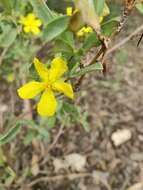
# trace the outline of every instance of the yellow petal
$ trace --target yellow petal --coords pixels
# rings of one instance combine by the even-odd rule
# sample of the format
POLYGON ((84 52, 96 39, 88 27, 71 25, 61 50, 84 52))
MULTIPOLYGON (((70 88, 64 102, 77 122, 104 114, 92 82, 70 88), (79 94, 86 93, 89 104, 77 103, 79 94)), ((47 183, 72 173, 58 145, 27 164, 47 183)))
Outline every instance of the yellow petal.
POLYGON ((36 19, 34 23, 35 26, 40 27, 42 25, 42 21, 40 19, 36 19))
POLYGON ((52 80, 52 82, 57 80, 58 79, 68 70, 67 63, 63 58, 59 57, 58 57, 56 58, 55 58, 52 60, 50 72, 49 73, 49 78, 51 82, 52 80))
POLYGON ((105 17, 101 16, 99 18, 99 22, 102 23, 102 22, 104 18, 105 17))
POLYGON ((92 28, 88 26, 89 27, 85 27, 84 29, 84 33, 89 33, 93 32, 93 29, 92 28))
POLYGON ((31 28, 31 32, 35 35, 39 34, 40 33, 40 29, 36 26, 32 26, 31 28))
POLYGON ((28 19, 26 20, 33 21, 35 20, 35 15, 33 13, 29 13, 26 18, 28 19))
POLYGON ((50 89, 46 89, 42 95, 40 100, 38 104, 37 110, 40 115, 43 116, 52 116, 54 115, 56 111, 57 103, 53 93, 50 89))
POLYGON ((34 61, 34 65, 41 79, 45 81, 48 81, 49 77, 49 73, 48 69, 45 64, 44 64, 39 61, 39 59, 35 58, 34 59, 33 63, 34 61))
POLYGON ((84 36, 84 32, 81 30, 80 30, 76 33, 77 37, 80 37, 84 36))
POLYGON ((34 97, 41 92, 44 88, 44 87, 43 83, 38 82, 34 81, 30 82, 26 84, 17 90, 19 96, 23 99, 29 99, 34 97))
POLYGON ((70 83, 67 83, 63 81, 57 81, 55 82, 54 82, 52 86, 53 87, 53 91, 54 90, 64 93, 64 95, 72 99, 74 98, 74 93, 72 87, 70 83))
POLYGON ((27 20, 25 17, 21 17, 20 19, 20 23, 24 25, 25 25, 25 24, 27 20))
POLYGON ((72 7, 68 7, 67 6, 66 11, 67 16, 72 16, 73 12, 73 8, 72 7))
POLYGON ((110 14, 110 10, 107 4, 105 3, 102 16, 104 17, 109 15, 110 14))
POLYGON ((31 32, 31 27, 27 26, 26 25, 23 29, 25 33, 27 33, 31 32))

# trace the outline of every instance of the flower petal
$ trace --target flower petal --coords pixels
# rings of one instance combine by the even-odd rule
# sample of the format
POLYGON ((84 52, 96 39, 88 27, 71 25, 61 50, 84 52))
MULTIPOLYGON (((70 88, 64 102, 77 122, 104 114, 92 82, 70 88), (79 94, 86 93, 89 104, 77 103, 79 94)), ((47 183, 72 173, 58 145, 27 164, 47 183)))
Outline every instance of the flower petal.
POLYGON ((29 99, 34 97, 41 92, 44 88, 44 87, 43 83, 34 81, 33 81, 31 82, 30 82, 26 84, 17 90, 19 96, 23 99, 29 99))
POLYGON ((26 25, 23 29, 25 33, 27 33, 31 32, 31 27, 27 26, 26 25))
POLYGON ((36 26, 32 26, 31 28, 31 32, 35 35, 39 34, 40 33, 40 29, 36 26))
POLYGON ((27 23, 27 19, 25 17, 21 17, 19 22, 24 25, 27 23))
POLYGON ((50 89, 46 89, 42 95, 40 100, 38 104, 37 110, 40 115, 43 116, 52 116, 54 115, 56 111, 57 103, 55 97, 53 93, 50 89))
POLYGON ((52 86, 53 87, 53 91, 54 90, 64 93, 64 95, 72 99, 74 98, 74 93, 72 87, 73 86, 69 83, 67 83, 63 81, 58 81, 54 82, 52 86))
POLYGON ((40 27, 42 25, 42 21, 40 19, 36 19, 34 23, 35 26, 40 27))
POLYGON ((45 64, 42 63, 38 60, 40 59, 34 58, 34 62, 33 60, 34 64, 34 65, 41 79, 45 81, 48 81, 49 77, 49 71, 45 64))
POLYGON ((72 16, 73 12, 73 8, 72 7, 68 7, 67 6, 66 11, 67 16, 72 16))
POLYGON ((54 82, 55 81, 58 79, 68 70, 67 63, 64 59, 60 57, 57 57, 53 59, 51 64, 51 68, 49 73, 49 77, 50 81, 54 82))
POLYGON ((33 21, 35 21, 35 15, 32 13, 30 13, 26 16, 27 20, 28 20, 32 22, 33 21))

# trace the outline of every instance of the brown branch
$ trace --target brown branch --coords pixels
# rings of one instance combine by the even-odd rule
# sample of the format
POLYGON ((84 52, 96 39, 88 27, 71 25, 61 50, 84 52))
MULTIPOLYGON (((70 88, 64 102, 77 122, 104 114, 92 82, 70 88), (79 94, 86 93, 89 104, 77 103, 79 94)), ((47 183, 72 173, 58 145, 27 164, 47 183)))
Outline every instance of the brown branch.
POLYGON ((140 32, 143 30, 143 24, 140 26, 132 33, 121 41, 115 45, 107 51, 106 56, 110 54, 118 49, 122 46, 124 45, 135 36, 140 32))
POLYGON ((61 180, 66 179, 73 180, 77 178, 92 177, 92 173, 91 173, 85 172, 87 173, 74 173, 65 175, 61 175, 53 176, 40 177, 37 179, 36 179, 27 185, 27 187, 31 187, 37 184, 37 183, 44 182, 48 182, 61 180))
POLYGON ((113 38, 117 35, 119 34, 117 33, 120 33, 123 27, 132 11, 135 5, 135 1, 137 0, 124 0, 125 6, 122 14, 121 19, 117 26, 116 30, 111 37, 112 38, 113 38))
MULTIPOLYGON (((55 138, 49 147, 46 151, 45 155, 47 155, 57 143, 59 139, 63 132, 64 125, 63 123, 60 127, 60 128, 55 138)), ((41 165, 44 165, 47 161, 47 157, 44 157, 46 158, 42 161, 41 165)))

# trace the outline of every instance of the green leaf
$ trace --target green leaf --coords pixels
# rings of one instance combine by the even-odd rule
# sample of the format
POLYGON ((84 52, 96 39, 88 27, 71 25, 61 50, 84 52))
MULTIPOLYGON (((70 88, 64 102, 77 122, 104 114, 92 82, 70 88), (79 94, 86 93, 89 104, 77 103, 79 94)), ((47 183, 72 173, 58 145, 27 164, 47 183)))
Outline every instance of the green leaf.
POLYGON ((73 54, 74 50, 74 40, 73 33, 69 31, 64 31, 66 32, 63 32, 60 36, 56 38, 54 46, 54 48, 51 52, 55 54, 56 53, 64 53, 69 56, 71 56, 73 54))
POLYGON ((62 33, 57 39, 63 42, 69 46, 73 49, 74 49, 74 38, 73 33, 69 31, 66 31, 62 33))
POLYGON ((137 2, 136 7, 141 14, 143 14, 143 3, 138 3, 137 2))
POLYGON ((103 23, 101 27, 102 31, 102 34, 105 36, 110 36, 114 31, 117 26, 118 22, 119 24, 120 18, 121 17, 115 17, 113 18, 112 18, 109 20, 103 23))
POLYGON ((0 46, 3 47, 9 47, 11 44, 12 46, 12 44, 15 40, 17 35, 17 31, 14 27, 13 29, 10 25, 5 25, 5 27, 3 27, 3 32, 0 36, 0 46))
POLYGON ((93 0, 94 4, 94 7, 97 15, 100 16, 102 15, 105 3, 105 0, 93 0))
POLYGON ((80 115, 83 117, 79 118, 80 120, 79 121, 82 125, 82 126, 86 132, 90 132, 90 129, 88 119, 88 114, 89 113, 85 112, 80 115))
POLYGON ((24 138, 23 142, 24 142, 25 145, 29 145, 32 141, 33 139, 37 137, 37 135, 36 131, 32 130, 31 131, 30 129, 24 138))
POLYGON ((20 131, 21 130, 21 126, 19 122, 15 125, 15 126, 9 129, 6 134, 1 136, 0 139, 0 145, 6 144, 7 143, 13 139, 20 131))
POLYGON ((59 40, 56 40, 54 46, 54 48, 52 52, 55 54, 56 53, 61 53, 72 54, 73 53, 73 49, 70 47, 72 46, 70 46, 66 43, 63 42, 59 40))
POLYGON ((111 17, 107 20, 102 23, 101 25, 103 28, 103 26, 111 23, 112 22, 118 22, 116 23, 120 22, 120 16, 114 16, 116 17, 111 17))
MULTIPOLYGON (((76 7, 80 12, 84 21, 86 21, 84 22, 94 28, 95 31, 99 33, 100 31, 100 27, 99 18, 97 13, 94 7, 95 2, 93 1, 95 0, 73 0, 75 1, 75 5, 76 7)), ((101 1, 103 0, 99 0, 97 1, 101 1)))
POLYGON ((45 41, 48 42, 52 40, 58 36, 67 29, 69 22, 69 17, 67 16, 60 16, 56 18, 46 25, 46 26, 43 32, 43 36, 45 41))
POLYGON ((82 48, 85 52, 89 50, 90 48, 94 46, 99 47, 97 46, 101 45, 101 43, 99 39, 97 38, 97 34, 96 33, 92 33, 88 35, 88 36, 85 40, 83 44, 82 48))
POLYGON ((87 73, 98 70, 103 70, 103 67, 101 63, 99 62, 95 62, 97 63, 92 64, 81 69, 79 69, 81 70, 77 72, 72 74, 70 77, 73 78, 74 77, 78 77, 87 73))
POLYGON ((50 117, 49 117, 47 121, 46 125, 48 128, 49 129, 53 128, 55 126, 56 122, 56 117, 54 116, 50 117))
POLYGON ((67 103, 69 102, 64 102, 63 104, 63 108, 64 112, 69 113, 73 120, 76 121, 78 120, 79 116, 79 114, 78 107, 73 104, 67 103))
POLYGON ((7 176, 5 181, 5 185, 8 186, 10 186, 16 177, 16 174, 13 169, 9 166, 8 165, 5 169, 6 176, 7 176))
POLYGON ((0 3, 3 5, 7 12, 11 12, 12 10, 12 0, 0 0, 0 3))
POLYGON ((46 128, 46 129, 50 129, 54 127, 56 124, 56 116, 55 115, 51 117, 40 118, 40 126, 42 126, 46 128))
POLYGON ((49 23, 55 16, 53 12, 49 9, 44 0, 29 0, 29 1, 32 5, 34 9, 37 14, 37 15, 43 22, 45 24, 49 23))

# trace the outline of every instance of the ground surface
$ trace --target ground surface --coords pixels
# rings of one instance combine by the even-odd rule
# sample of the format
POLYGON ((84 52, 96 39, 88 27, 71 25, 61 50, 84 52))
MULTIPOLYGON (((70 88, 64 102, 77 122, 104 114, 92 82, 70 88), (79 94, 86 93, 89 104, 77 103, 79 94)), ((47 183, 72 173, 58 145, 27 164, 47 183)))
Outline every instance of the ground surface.
MULTIPOLYGON (((62 133, 57 142, 46 155, 46 151, 49 147, 51 143, 40 142, 41 149, 40 153, 30 146, 21 145, 20 138, 10 145, 6 145, 3 149, 7 150, 8 161, 11 166, 16 172, 18 176, 15 183, 14 183, 4 189, 18 190, 88 190, 125 190, 129 187, 137 183, 140 183, 143 178, 143 100, 143 41, 138 49, 136 46, 138 38, 135 38, 127 44, 109 58, 109 70, 106 77, 104 77, 99 73, 88 76, 83 84, 82 89, 84 92, 79 102, 82 108, 88 110, 89 114, 89 119, 91 131, 87 133, 79 126, 75 126, 63 130, 62 133), (119 129, 125 129, 125 128, 130 130, 132 132, 132 136, 130 140, 118 147, 115 147, 111 139, 112 133, 119 129), (33 176, 31 177, 26 176, 26 170, 28 166, 31 166, 31 161, 34 166, 33 169, 33 176), (78 163, 78 167, 72 163, 67 166, 63 160, 68 154, 74 163, 78 163), (74 153, 78 153, 81 157, 77 160, 73 161, 77 155, 71 155, 74 153), (51 176, 51 178, 40 178, 43 176, 51 176), (34 177, 34 175, 38 170, 38 175, 34 177), (72 172, 75 176, 70 176, 72 172), (68 176, 71 178, 66 178, 63 176, 68 176), (24 186, 29 183, 29 186, 24 186), (23 172, 25 168, 25 173, 23 172), (35 181, 37 179, 40 181, 35 181)), ((142 17, 138 16, 128 23, 120 37, 117 41, 121 40, 138 26, 142 23, 142 17)), ((6 88, 5 84, 2 84, 1 89, 1 102, 5 102, 7 106, 11 105, 14 101, 8 102, 6 99, 6 88)), ((53 132, 53 139, 58 132, 57 127, 53 132)), ((11 111, 14 109, 10 106, 11 111)), ((32 146, 36 147, 36 143, 32 146)))

